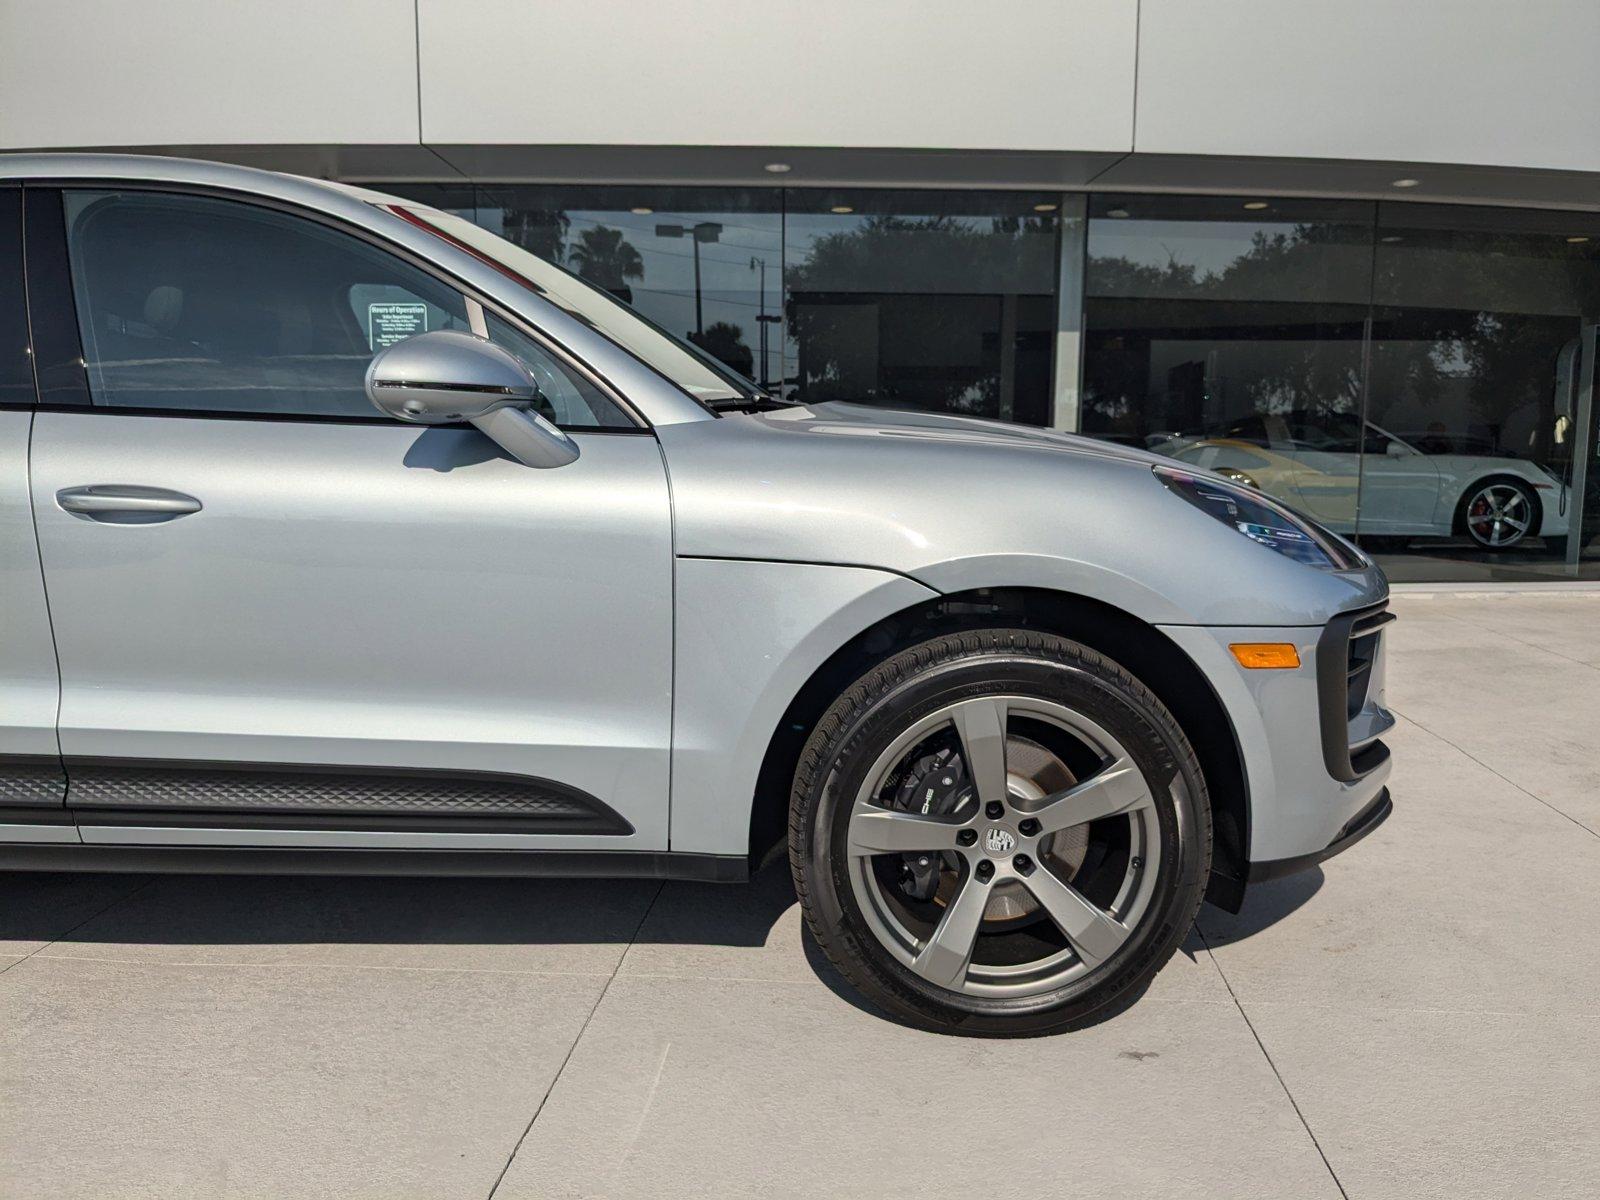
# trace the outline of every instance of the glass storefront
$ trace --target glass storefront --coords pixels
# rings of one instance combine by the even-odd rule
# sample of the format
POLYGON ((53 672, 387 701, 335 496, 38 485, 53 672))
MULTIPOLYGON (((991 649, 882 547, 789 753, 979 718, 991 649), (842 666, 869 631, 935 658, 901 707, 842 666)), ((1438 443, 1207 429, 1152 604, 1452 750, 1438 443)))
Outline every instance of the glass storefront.
POLYGON ((748 378, 771 385, 781 372, 782 196, 776 190, 676 187, 496 186, 479 188, 473 220, 603 288, 672 333, 686 337, 748 378))
POLYGON ((1215 469, 1281 497, 1340 532, 1357 536, 1397 581, 1568 577, 1586 560, 1583 509, 1592 452, 1593 327, 1600 314, 1600 221, 1588 216, 1453 206, 1198 197, 1102 196, 1091 199, 1085 276, 1083 430, 1215 469))
POLYGON ((1049 422, 1058 248, 1057 199, 1020 193, 855 191, 838 193, 790 191, 786 204, 785 269, 788 363, 794 394, 808 400, 847 399, 1043 425, 1049 422))
POLYGON ((1370 454, 1363 486, 1363 531, 1379 538, 1393 578, 1470 579, 1519 573, 1559 574, 1583 556, 1583 490, 1594 475, 1579 448, 1580 424, 1592 448, 1590 397, 1579 394, 1586 372, 1592 386, 1592 327, 1600 318, 1600 221, 1591 216, 1423 205, 1384 204, 1379 209, 1367 417, 1391 439, 1382 455, 1370 454), (1405 515, 1432 502, 1441 536, 1411 537, 1405 515))
POLYGON ((464 215, 592 281, 771 389, 804 400, 846 399, 1073 429, 1213 468, 1280 497, 1368 547, 1397 581, 1600 577, 1600 548, 1588 550, 1600 503, 1592 395, 1600 308, 1600 216, 1391 202, 1138 195, 1065 196, 1014 191, 527 185, 391 185, 391 189, 464 215))
POLYGON ((1144 447, 1199 466, 1224 470, 1301 508, 1343 534, 1356 533, 1359 463, 1353 444, 1344 458, 1306 455, 1305 447, 1331 429, 1346 434, 1359 423, 1364 330, 1371 285, 1373 205, 1290 201, 1246 209, 1241 201, 1164 197, 1110 197, 1091 200, 1085 287, 1082 432, 1144 447))

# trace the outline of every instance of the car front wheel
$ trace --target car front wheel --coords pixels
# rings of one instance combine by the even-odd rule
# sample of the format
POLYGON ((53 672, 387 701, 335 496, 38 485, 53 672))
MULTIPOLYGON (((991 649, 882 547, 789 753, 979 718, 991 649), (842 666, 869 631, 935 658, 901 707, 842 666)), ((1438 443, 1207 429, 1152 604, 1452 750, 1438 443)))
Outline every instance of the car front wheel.
POLYGON ((998 629, 952 633, 909 648, 864 674, 820 719, 801 755, 791 802, 790 861, 811 932, 831 961, 867 997, 889 1012, 919 1027, 964 1034, 1011 1036, 1046 1033, 1093 1023, 1134 1000, 1184 939, 1201 901, 1210 861, 1211 823, 1205 784, 1187 739, 1156 696, 1112 660, 1065 638, 1030 630, 998 629))

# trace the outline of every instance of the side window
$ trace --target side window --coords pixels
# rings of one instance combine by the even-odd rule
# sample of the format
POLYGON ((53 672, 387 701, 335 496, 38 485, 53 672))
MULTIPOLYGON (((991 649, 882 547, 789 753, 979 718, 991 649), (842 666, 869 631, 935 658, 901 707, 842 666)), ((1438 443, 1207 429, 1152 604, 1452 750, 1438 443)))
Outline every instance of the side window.
MULTIPOLYGON (((73 191, 66 194, 67 242, 76 307, 92 403, 99 406, 188 411, 375 418, 379 415, 363 393, 364 374, 373 354, 398 341, 426 331, 469 328, 466 300, 455 289, 384 250, 312 220, 248 203, 200 196, 134 191, 73 191)), ((498 321, 492 338, 527 362, 544 392, 544 415, 567 427, 633 425, 588 381, 576 379, 533 341, 498 321)))
POLYGON ((488 312, 485 316, 487 335, 492 342, 518 357, 530 370, 540 389, 541 395, 535 406, 545 418, 566 429, 599 428, 635 429, 635 423, 616 407, 612 401, 586 380, 558 365, 538 343, 493 314, 488 312))

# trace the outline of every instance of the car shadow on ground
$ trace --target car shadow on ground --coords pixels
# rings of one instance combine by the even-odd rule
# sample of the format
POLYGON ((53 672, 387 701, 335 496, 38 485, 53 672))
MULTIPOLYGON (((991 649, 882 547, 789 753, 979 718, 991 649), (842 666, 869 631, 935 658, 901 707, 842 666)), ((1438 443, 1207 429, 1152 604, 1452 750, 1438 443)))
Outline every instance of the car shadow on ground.
MULTIPOLYGON (((0 948, 5 942, 118 946, 244 946, 261 945, 470 946, 560 945, 721 946, 756 950, 774 943, 799 942, 797 949, 823 984, 851 1006, 884 1018, 841 977, 800 921, 788 865, 781 859, 765 866, 746 884, 518 878, 200 875, 149 876, 19 872, 0 875, 0 948)), ((1184 954, 1247 938, 1295 911, 1322 886, 1320 870, 1250 889, 1240 915, 1206 906, 1199 919, 1205 943, 1190 935, 1184 954)), ((1138 992, 1101 1017, 1105 1019, 1138 1000, 1138 992)))
POLYGON ((1305 905, 1323 887, 1324 875, 1320 867, 1314 867, 1277 880, 1253 885, 1246 890, 1244 902, 1238 915, 1230 913, 1211 905, 1203 905, 1197 922, 1209 947, 1216 948, 1246 939, 1272 926, 1305 905))

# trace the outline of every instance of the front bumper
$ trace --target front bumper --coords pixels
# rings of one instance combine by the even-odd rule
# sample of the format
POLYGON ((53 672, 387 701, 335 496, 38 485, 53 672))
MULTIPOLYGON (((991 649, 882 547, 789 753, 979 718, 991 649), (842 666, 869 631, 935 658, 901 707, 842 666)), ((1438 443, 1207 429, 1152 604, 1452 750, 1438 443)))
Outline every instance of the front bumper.
POLYGON ((1291 875, 1315 866, 1341 853, 1363 839, 1385 821, 1394 810, 1388 789, 1384 787, 1375 801, 1353 818, 1327 846, 1318 851, 1290 858, 1249 863, 1247 883, 1258 883, 1291 875))
POLYGON ((1206 674, 1233 723, 1249 791, 1246 880, 1268 878, 1322 861, 1362 837, 1388 814, 1389 751, 1380 739, 1396 722, 1384 704, 1389 615, 1383 602, 1338 614, 1324 626, 1215 627, 1167 626, 1162 628, 1206 674), (1227 648, 1233 643, 1294 643, 1302 666, 1293 669, 1248 670, 1240 666, 1227 648))

